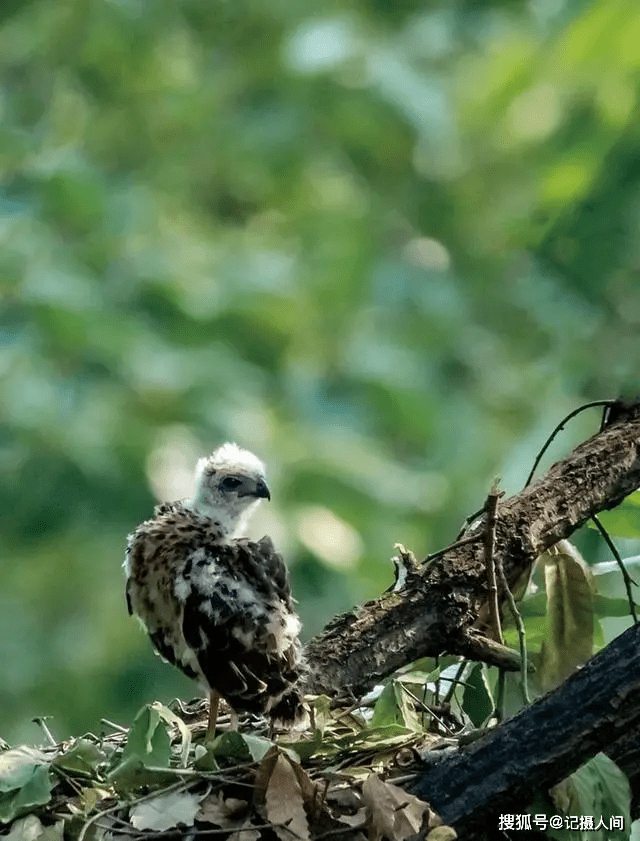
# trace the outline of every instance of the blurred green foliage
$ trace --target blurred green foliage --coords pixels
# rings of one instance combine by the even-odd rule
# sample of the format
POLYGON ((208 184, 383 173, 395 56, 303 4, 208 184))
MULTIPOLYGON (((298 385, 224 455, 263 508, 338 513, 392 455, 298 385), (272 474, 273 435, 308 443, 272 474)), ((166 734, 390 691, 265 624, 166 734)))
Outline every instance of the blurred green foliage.
MULTIPOLYGON (((509 492, 518 489, 547 430, 580 401, 638 390, 640 305, 640 121, 640 10, 623 0, 447 3, 262 0, 258 3, 186 0, 11 0, 0 7, 0 281, 3 290, 1 407, 0 727, 7 740, 39 738, 30 716, 51 713, 56 736, 98 728, 101 714, 127 721, 145 700, 195 694, 191 684, 152 655, 149 643, 126 615, 120 567, 126 533, 151 512, 155 498, 186 495, 195 459, 225 440, 237 440, 267 461, 274 498, 251 533, 270 532, 287 555, 307 634, 315 633, 331 615, 388 586, 395 540, 423 554, 450 540, 464 516, 479 507, 496 472, 509 492)), ((597 418, 581 416, 550 457, 596 429, 597 418)), ((599 536, 586 536, 596 560, 599 536)))

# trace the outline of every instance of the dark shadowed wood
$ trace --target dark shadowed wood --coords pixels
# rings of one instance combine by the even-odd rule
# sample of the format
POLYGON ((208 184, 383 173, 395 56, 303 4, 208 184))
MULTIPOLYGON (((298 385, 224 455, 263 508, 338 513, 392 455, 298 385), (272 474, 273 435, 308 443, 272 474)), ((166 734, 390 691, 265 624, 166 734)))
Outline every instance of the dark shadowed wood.
POLYGON ((640 626, 636 625, 625 632, 568 679, 563 685, 477 741, 431 764, 412 787, 413 793, 428 801, 433 808, 465 838, 479 828, 497 828, 499 813, 521 813, 526 810, 534 792, 548 788, 561 780, 594 755, 640 727, 640 626))

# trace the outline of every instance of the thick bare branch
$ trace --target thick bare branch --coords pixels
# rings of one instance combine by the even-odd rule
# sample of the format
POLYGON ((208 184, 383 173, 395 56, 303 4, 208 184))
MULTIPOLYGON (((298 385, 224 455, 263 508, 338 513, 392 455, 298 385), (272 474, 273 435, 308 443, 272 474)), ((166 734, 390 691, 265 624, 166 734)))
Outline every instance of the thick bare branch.
MULTIPOLYGON (((450 550, 424 568, 420 576, 413 576, 405 589, 388 594, 332 621, 306 648, 310 670, 309 689, 334 695, 360 695, 401 666, 423 656, 434 656, 444 651, 464 654, 469 652, 468 635, 486 613, 487 591, 482 542, 466 544, 450 550)), ((566 458, 552 466, 540 480, 501 504, 495 539, 495 551, 499 558, 511 585, 526 571, 541 552, 562 538, 569 536, 594 514, 617 505, 624 497, 640 486, 640 412, 635 408, 621 415, 616 422, 578 447, 566 458)))
MULTIPOLYGON (((452 824, 462 838, 471 838, 479 829, 481 837, 491 838, 498 824, 497 813, 521 813, 525 811, 534 793, 556 784, 598 752, 610 750, 612 745, 623 745, 629 733, 639 734, 640 726, 640 663, 637 656, 640 643, 640 626, 636 624, 600 652, 558 688, 467 747, 431 763, 413 787, 413 792, 429 802, 448 824, 452 824)), ((621 749, 613 752, 619 762, 623 753, 621 749)), ((637 760, 638 741, 634 746, 637 760)), ((631 771, 631 761, 629 757, 627 768, 631 771)))

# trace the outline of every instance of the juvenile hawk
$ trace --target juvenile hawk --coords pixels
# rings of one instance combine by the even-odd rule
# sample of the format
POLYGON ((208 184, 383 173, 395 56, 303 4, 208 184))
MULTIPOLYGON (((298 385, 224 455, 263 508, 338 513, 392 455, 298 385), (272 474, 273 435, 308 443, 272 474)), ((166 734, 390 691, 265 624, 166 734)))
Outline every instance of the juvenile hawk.
POLYGON ((302 696, 298 685, 303 666, 299 635, 301 624, 293 606, 286 567, 267 536, 256 542, 240 537, 247 520, 262 498, 270 499, 263 463, 252 453, 228 442, 197 464, 194 499, 163 504, 129 536, 125 563, 128 613, 138 615, 158 653, 189 676, 199 681, 210 693, 210 711, 207 738, 214 736, 219 696, 224 697, 236 712, 267 713, 272 720, 291 724, 302 712, 302 696))

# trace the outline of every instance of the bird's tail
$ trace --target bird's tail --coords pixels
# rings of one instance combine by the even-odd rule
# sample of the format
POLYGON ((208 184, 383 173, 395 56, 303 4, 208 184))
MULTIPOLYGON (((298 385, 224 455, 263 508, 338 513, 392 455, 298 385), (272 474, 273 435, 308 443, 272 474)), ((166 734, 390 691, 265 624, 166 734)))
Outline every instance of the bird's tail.
POLYGON ((300 685, 294 685, 286 690, 274 705, 269 709, 268 714, 273 724, 280 725, 288 729, 295 725, 301 725, 309 718, 304 705, 304 697, 300 685))

